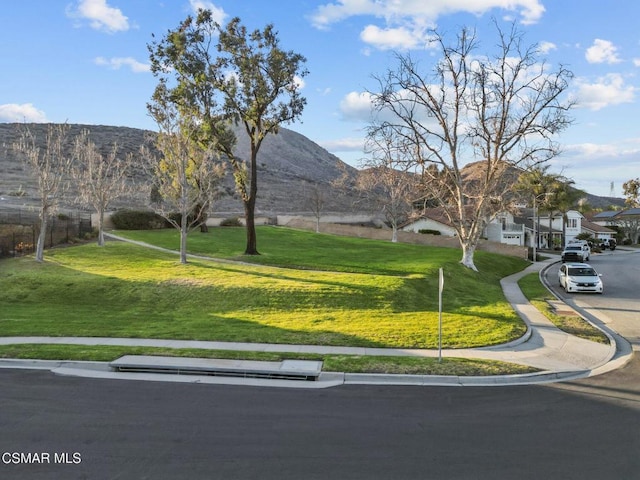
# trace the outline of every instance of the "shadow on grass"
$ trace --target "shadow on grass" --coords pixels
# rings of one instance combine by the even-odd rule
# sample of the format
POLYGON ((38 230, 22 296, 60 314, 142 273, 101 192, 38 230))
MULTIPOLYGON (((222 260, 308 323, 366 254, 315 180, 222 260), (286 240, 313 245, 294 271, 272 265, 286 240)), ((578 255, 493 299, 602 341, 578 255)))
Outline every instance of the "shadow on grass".
MULTIPOLYGON (((243 312, 259 317, 259 311, 294 312, 298 310, 310 311, 329 307, 338 310, 377 308, 372 298, 379 294, 378 288, 344 283, 324 291, 298 289, 297 283, 290 283, 288 287, 266 289, 252 286, 250 278, 258 274, 237 271, 247 276, 246 286, 193 285, 194 279, 180 276, 166 280, 124 280, 111 276, 82 271, 50 262, 36 267, 0 276, 0 331, 7 336, 91 336, 231 341, 265 343, 299 343, 325 345, 385 346, 378 342, 336 331, 316 330, 310 322, 300 322, 299 328, 276 326, 237 316, 243 312)), ((300 279, 290 278, 292 282, 304 283, 300 279)))

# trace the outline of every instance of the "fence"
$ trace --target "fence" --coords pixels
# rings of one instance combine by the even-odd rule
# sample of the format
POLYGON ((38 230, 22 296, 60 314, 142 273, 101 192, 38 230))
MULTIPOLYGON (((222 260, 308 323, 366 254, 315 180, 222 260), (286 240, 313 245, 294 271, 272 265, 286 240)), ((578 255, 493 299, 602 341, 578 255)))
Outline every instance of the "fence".
MULTIPOLYGON (((0 258, 26 255, 34 253, 40 229, 40 224, 37 213, 30 210, 16 210, 9 211, 0 211, 0 258)), ((45 239, 45 248, 49 248, 59 244, 70 243, 73 239, 82 238, 92 232, 91 218, 87 215, 85 216, 77 214, 66 214, 51 218, 48 223, 45 239)))

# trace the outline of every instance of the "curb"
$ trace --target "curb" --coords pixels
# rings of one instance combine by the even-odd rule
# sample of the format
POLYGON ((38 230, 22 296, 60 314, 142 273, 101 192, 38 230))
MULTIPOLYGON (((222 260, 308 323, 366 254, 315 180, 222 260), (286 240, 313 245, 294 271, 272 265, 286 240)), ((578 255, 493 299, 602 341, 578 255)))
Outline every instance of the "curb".
POLYGON ((526 385, 551 383, 587 377, 591 374, 590 370, 536 372, 527 374, 466 377, 460 376, 372 374, 333 372, 322 372, 316 382, 293 380, 271 380, 234 377, 221 377, 202 375, 184 375, 152 373, 137 373, 117 372, 111 369, 108 362, 39 360, 0 359, 0 369, 18 369, 47 370, 56 375, 87 378, 125 380, 189 383, 290 388, 319 389, 345 385, 411 386, 456 387, 492 387, 526 385))

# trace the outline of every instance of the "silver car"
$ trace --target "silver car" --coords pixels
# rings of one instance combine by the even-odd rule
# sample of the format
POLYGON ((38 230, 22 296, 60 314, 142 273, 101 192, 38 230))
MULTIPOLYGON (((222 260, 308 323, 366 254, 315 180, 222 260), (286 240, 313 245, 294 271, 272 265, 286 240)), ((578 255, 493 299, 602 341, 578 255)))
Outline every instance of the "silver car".
POLYGON ((574 292, 588 292, 603 293, 603 284, 600 273, 599 275, 595 269, 588 264, 584 263, 566 263, 560 266, 558 274, 559 285, 564 288, 567 293, 574 292))

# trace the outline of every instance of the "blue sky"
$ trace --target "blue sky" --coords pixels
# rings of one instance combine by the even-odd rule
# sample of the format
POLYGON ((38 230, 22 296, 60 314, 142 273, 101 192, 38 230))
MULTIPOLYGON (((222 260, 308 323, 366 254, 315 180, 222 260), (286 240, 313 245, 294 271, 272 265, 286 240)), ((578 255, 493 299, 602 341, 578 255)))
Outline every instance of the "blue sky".
POLYGON ((622 196, 622 182, 640 176, 640 124, 638 120, 640 93, 640 31, 637 27, 640 3, 628 0, 514 0, 55 0, 3 1, 0 34, 0 122, 60 122, 111 125, 156 129, 145 108, 157 82, 149 71, 147 44, 176 26, 199 7, 211 8, 222 24, 237 15, 250 30, 274 23, 283 47, 306 56, 309 75, 304 79, 303 92, 308 101, 300 122, 288 125, 356 167, 363 156, 362 148, 369 107, 366 91, 377 87, 372 77, 394 67, 393 52, 408 53, 426 63, 436 58, 424 41, 429 27, 454 34, 462 25, 477 28, 481 42, 492 46, 491 18, 506 22, 517 21, 528 44, 540 44, 550 65, 566 64, 575 76, 569 92, 579 103, 572 113, 576 123, 558 137, 564 153, 552 161, 552 170, 573 179, 578 187, 598 195, 609 195, 612 182, 615 196, 622 196))

